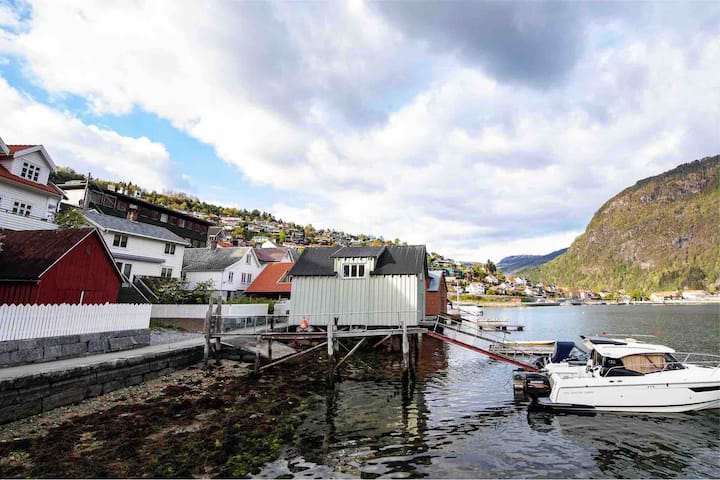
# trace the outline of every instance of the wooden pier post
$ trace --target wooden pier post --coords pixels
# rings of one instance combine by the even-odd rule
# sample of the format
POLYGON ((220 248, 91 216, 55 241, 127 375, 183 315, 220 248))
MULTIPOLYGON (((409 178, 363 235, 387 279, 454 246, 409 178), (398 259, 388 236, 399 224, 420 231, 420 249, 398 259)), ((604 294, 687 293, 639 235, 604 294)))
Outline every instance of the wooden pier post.
POLYGON ((272 338, 268 338, 268 358, 271 362, 272 358, 272 338))
POLYGON ((223 327, 222 308, 222 299, 218 299, 216 310, 216 315, 215 330, 218 335, 215 339, 215 344, 216 366, 221 364, 220 354, 221 346, 221 335, 223 327))
POLYGON ((402 327, 402 360, 403 376, 407 375, 410 366, 409 355, 409 344, 407 330, 407 325, 405 320, 403 318, 402 327))
POLYGON ((333 385, 335 365, 334 359, 335 355, 335 346, 334 344, 335 340, 333 335, 334 331, 334 322, 329 320, 327 327, 327 340, 328 366, 327 364, 328 372, 328 384, 333 385))
POLYGON ((210 328, 212 313, 212 298, 209 298, 208 310, 206 313, 205 319, 203 327, 204 337, 205 335, 204 354, 203 358, 204 364, 204 368, 208 367, 209 354, 210 350, 210 328))
POLYGON ((261 356, 261 344, 262 340, 260 335, 256 335, 256 353, 254 369, 255 374, 259 374, 260 370, 261 359, 260 354, 261 356))

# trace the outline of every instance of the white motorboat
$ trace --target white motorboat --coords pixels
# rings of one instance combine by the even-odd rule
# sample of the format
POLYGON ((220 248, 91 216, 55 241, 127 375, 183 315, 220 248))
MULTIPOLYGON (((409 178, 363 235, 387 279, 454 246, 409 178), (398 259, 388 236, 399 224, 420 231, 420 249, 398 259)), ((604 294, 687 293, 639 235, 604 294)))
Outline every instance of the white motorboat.
POLYGON ((586 363, 555 357, 533 379, 533 392, 548 395, 537 397, 538 405, 562 410, 640 412, 680 412, 716 408, 720 408, 720 356, 700 354, 681 354, 666 346, 639 342, 634 339, 590 338, 582 337, 589 354, 586 363), (550 391, 543 392, 538 386, 539 375, 550 391))

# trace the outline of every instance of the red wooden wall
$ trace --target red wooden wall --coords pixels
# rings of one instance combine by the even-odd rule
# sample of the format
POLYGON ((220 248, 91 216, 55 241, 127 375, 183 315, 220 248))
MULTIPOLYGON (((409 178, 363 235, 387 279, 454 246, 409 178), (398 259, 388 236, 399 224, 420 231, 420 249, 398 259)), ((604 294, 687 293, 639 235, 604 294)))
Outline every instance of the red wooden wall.
POLYGON ((17 304, 58 304, 62 303, 79 304, 84 290, 82 304, 116 303, 120 285, 120 278, 115 270, 112 259, 108 257, 97 235, 92 233, 70 251, 41 277, 39 285, 27 283, 5 284, 0 283, 0 303, 17 304))

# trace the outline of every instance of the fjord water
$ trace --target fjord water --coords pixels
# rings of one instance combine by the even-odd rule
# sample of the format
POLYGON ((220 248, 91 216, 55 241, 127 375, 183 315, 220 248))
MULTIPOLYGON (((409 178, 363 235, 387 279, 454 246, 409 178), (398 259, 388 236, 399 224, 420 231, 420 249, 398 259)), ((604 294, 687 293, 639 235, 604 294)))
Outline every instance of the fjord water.
MULTIPOLYGON (((514 401, 511 382, 512 366, 493 361, 466 350, 425 337, 414 387, 405 392, 399 379, 399 362, 367 351, 360 359, 380 374, 371 380, 343 380, 318 408, 313 410, 298 433, 304 438, 301 450, 267 466, 261 475, 306 478, 334 477, 531 478, 642 478, 720 478, 720 410, 665 415, 604 413, 587 415, 546 413, 530 409, 527 402, 514 401)), ((575 340, 580 336, 603 332, 629 334, 658 333, 658 338, 649 340, 686 352, 720 353, 720 311, 718 306, 674 306, 626 305, 486 309, 485 317, 507 319, 510 323, 526 325, 526 331, 509 334, 509 339, 550 339, 575 340)))

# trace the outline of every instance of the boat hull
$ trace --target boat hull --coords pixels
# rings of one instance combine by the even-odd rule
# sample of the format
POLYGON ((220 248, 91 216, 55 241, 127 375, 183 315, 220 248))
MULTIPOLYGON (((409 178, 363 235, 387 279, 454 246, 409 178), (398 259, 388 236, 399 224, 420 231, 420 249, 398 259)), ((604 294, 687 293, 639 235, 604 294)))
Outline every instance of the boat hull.
POLYGON ((546 403, 557 408, 576 409, 586 408, 596 411, 649 412, 682 412, 716 408, 720 408, 720 370, 690 366, 681 370, 667 371, 638 376, 611 377, 588 374, 581 368, 572 367, 550 374, 551 393, 546 403))
POLYGON ((559 411, 603 412, 620 412, 643 413, 681 413, 686 412, 720 408, 720 399, 713 399, 691 404, 679 405, 632 406, 628 405, 600 405, 596 406, 592 405, 577 404, 559 403, 551 401, 549 397, 542 397, 537 399, 537 403, 538 407, 559 411))

